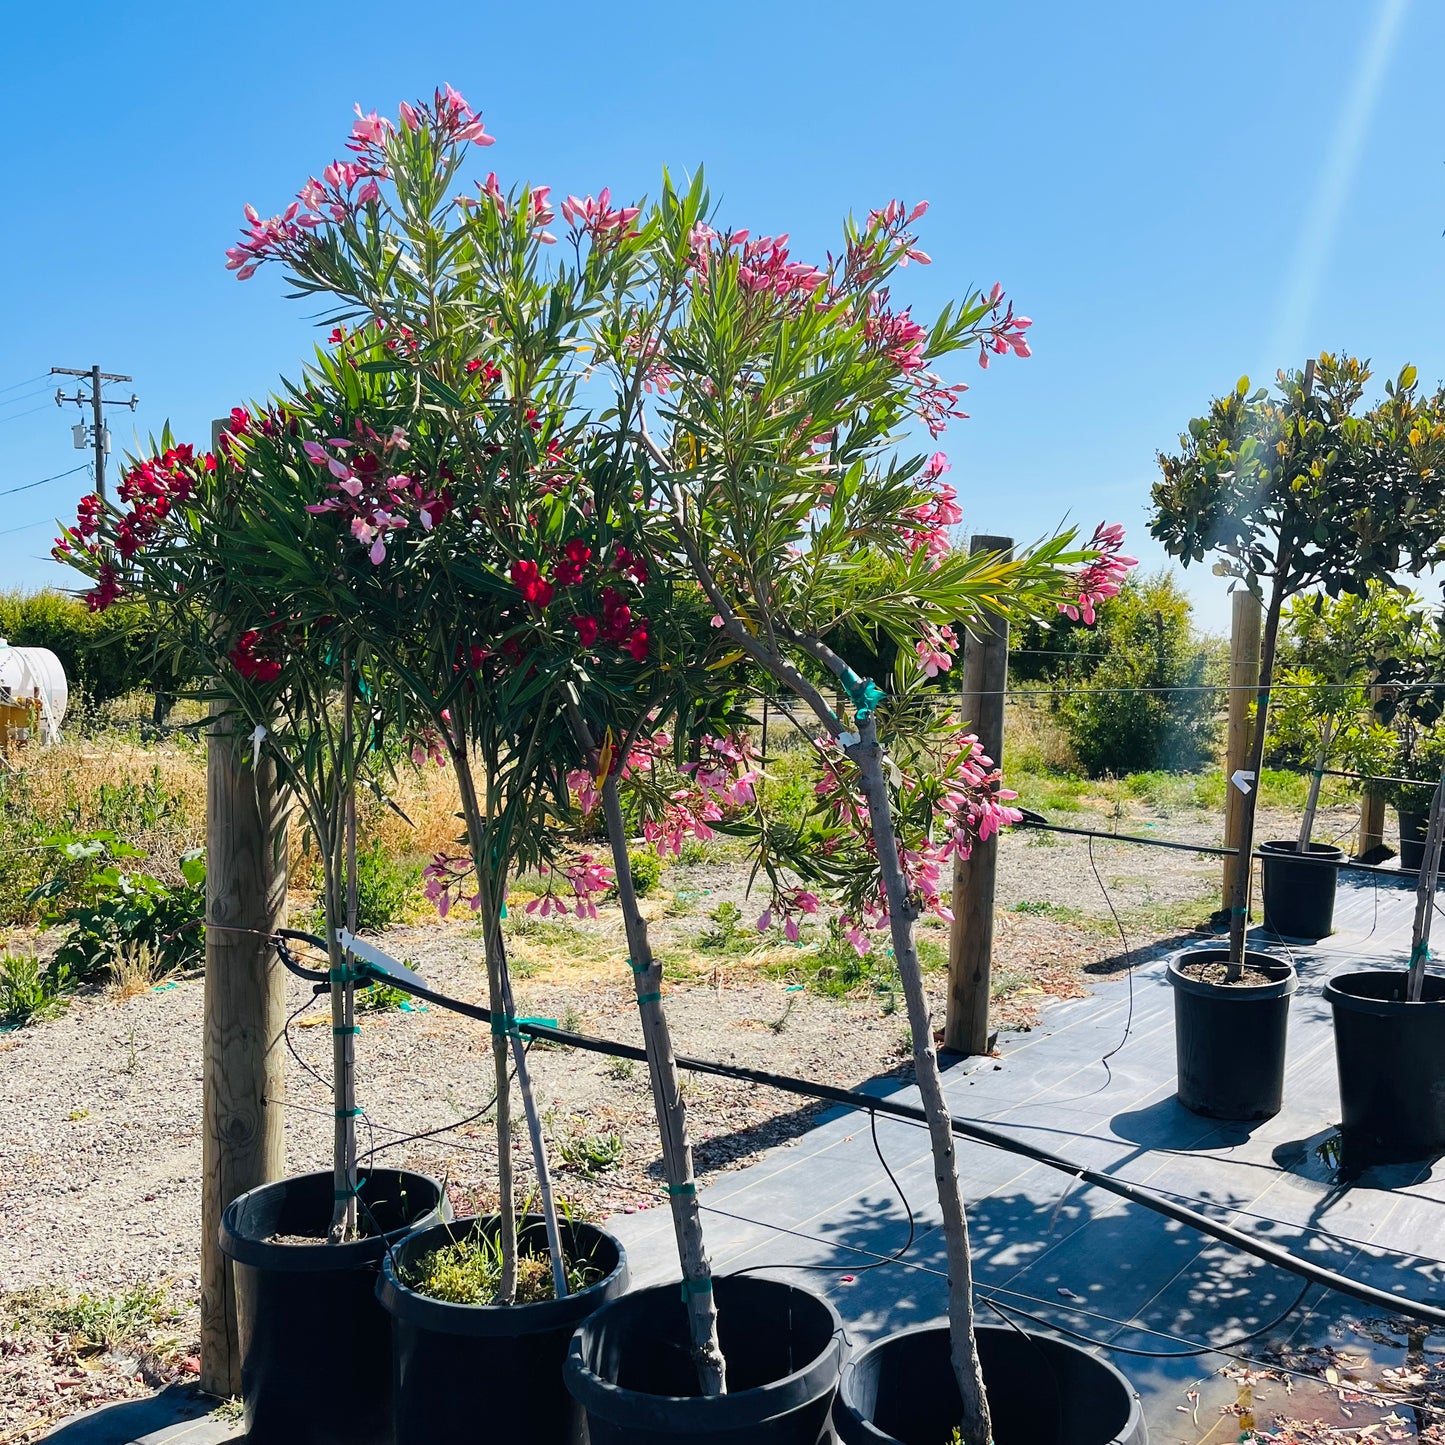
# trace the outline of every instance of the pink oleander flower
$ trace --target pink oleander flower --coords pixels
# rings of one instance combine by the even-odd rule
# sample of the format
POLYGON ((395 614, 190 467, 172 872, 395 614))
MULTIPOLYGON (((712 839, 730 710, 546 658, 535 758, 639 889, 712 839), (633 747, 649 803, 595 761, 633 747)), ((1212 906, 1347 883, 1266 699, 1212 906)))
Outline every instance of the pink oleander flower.
POLYGON ((957 638, 950 626, 944 625, 937 629, 928 631, 915 645, 916 652, 924 666, 925 674, 929 677, 936 677, 942 672, 950 670, 954 654, 957 648, 957 638))
POLYGON ((1097 606, 1118 593, 1127 574, 1137 563, 1137 559, 1123 554, 1124 530, 1121 524, 1100 524, 1096 528, 1089 544, 1089 550, 1097 551, 1100 555, 1081 569, 1076 578, 1078 593, 1076 602, 1058 603, 1058 610, 1073 620, 1092 626, 1095 622, 1097 606))

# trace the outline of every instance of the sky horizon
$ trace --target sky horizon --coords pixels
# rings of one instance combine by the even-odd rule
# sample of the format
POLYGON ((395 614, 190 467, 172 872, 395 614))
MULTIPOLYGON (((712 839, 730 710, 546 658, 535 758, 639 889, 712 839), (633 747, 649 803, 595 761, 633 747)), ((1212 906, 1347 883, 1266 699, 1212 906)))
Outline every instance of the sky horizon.
MULTIPOLYGON (((685 172, 702 162, 725 223, 792 235, 795 253, 815 258, 836 242, 844 217, 897 197, 931 202, 921 233, 934 264, 908 270, 904 289, 920 314, 996 280, 1034 322, 1032 358, 955 366, 971 416, 944 437, 969 530, 1036 540, 1062 524, 1121 521, 1146 569, 1168 561, 1145 531, 1156 454, 1242 373, 1260 382, 1326 348, 1372 357, 1377 390, 1408 361, 1430 387, 1445 376, 1445 91, 1432 71, 1445 46, 1445 8, 1422 0, 1333 0, 1260 9, 1237 0, 1161 9, 1131 0, 1088 14, 1067 6, 916 5, 901 26, 852 1, 794 3, 743 26, 641 0, 601 24, 575 0, 523 14, 489 0, 430 29, 370 0, 350 6, 344 47, 326 16, 258 0, 242 25, 168 0, 141 4, 116 28, 114 12, 87 1, 64 12, 17 15, 0 71, 27 130, 10 178, 11 281, 0 295, 0 587, 78 584, 47 557, 55 517, 70 518, 89 477, 70 437, 77 409, 54 407, 52 365, 132 375, 106 395, 140 395, 136 415, 112 406, 112 466, 169 419, 180 437, 207 443, 211 418, 297 374, 320 333, 269 270, 242 284, 223 268, 246 202, 269 215, 342 148, 354 102, 394 114, 397 103, 449 81, 481 111, 498 144, 474 156, 473 171, 580 192, 654 193, 663 165, 685 172)), ((1227 584, 1203 565, 1180 573, 1204 631, 1228 628, 1227 584)))

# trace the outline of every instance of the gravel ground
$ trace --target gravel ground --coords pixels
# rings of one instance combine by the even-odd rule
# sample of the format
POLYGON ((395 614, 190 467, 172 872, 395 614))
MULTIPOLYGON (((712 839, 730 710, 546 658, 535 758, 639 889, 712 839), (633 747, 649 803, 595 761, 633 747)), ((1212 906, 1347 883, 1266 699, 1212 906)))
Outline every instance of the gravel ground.
MULTIPOLYGON (((192 976, 123 1001, 101 993, 77 998, 63 1018, 0 1036, 0 1445, 35 1438, 42 1425, 105 1399, 138 1393, 195 1370, 200 1150, 202 979, 192 976), (53 1304, 81 1293, 100 1300, 142 1286, 164 1285, 166 1297, 126 1339, 92 1350, 53 1304)), ((1019 832, 1007 838, 1001 853, 995 959, 996 1023, 1025 1028, 1046 998, 1069 996, 1126 964, 1100 880, 1135 949, 1180 937, 1218 905, 1218 860, 1107 843, 1080 839, 1019 832)), ((696 941, 720 902, 744 903, 738 869, 710 864, 668 871, 664 893, 649 902, 657 949, 670 965, 668 1004, 677 1050, 847 1085, 903 1065, 903 1019, 886 996, 826 999, 763 971, 789 960, 786 944, 700 954, 696 941)), ((398 1143, 406 1134, 447 1124, 480 1109, 489 1098, 489 1044, 478 1026, 435 1008, 365 1014, 358 1049, 364 1148, 376 1144, 385 1162, 423 1169, 447 1181, 458 1211, 490 1208, 495 1155, 485 1118, 431 1140, 398 1143)), ((663 1200, 646 1070, 558 1049, 534 1047, 529 1055, 563 1194, 594 1215, 654 1206, 663 1200), (613 1134, 623 1141, 616 1165, 595 1172, 566 1162, 567 1147, 613 1134)), ((639 1041, 619 922, 614 909, 597 923, 513 920, 519 1009, 608 1037, 639 1041)), ((699 1170, 705 1179, 798 1136, 816 1112, 774 1091, 698 1077, 688 1080, 687 1095, 699 1170)), ((383 943, 444 991, 477 1001, 485 996, 480 941, 470 924, 452 921, 390 930, 383 943)), ((288 1066, 286 1136, 288 1170, 326 1167, 330 1124, 325 1088, 294 1063, 288 1066)), ((292 1040, 300 1060, 325 1075, 330 1059, 325 1009, 291 980, 292 1040)), ((1215 818, 1155 815, 1137 806, 1127 818, 1070 817, 1081 826, 1209 840, 1215 818)), ((1274 836, 1286 820, 1266 819, 1263 836, 1274 836)))

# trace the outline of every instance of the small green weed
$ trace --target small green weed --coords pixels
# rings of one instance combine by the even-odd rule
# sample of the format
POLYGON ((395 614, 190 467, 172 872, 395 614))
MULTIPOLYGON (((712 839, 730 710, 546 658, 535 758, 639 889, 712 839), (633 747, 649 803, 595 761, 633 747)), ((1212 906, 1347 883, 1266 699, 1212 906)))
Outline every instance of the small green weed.
POLYGON ((391 985, 378 982, 372 982, 356 990, 354 996, 354 1009, 359 1012, 377 1012, 400 1009, 403 1004, 409 1001, 410 996, 402 990, 391 985))
POLYGON ((610 1057, 604 1067, 604 1073, 610 1078, 619 1082, 631 1082, 637 1075, 637 1064, 635 1060, 628 1058, 610 1057))
MULTIPOLYGON (((483 1305, 494 1304, 501 1278, 502 1260, 500 1239, 475 1232, 420 1257, 405 1282, 414 1290, 429 1297, 456 1304, 483 1305)), ((516 1304, 536 1303, 556 1298, 550 1262, 545 1253, 523 1253, 519 1254, 516 1304)), ((566 1273, 569 1292, 576 1293, 599 1281, 602 1273, 590 1263, 568 1260, 566 1273)))
POLYGON ((638 896, 646 896, 655 888, 661 877, 661 863, 656 853, 650 850, 636 850, 629 853, 629 869, 634 889, 638 896))
POLYGON ((50 1306, 45 1312, 46 1322, 55 1332, 70 1337, 74 1351, 81 1355, 115 1351, 142 1341, 153 1330, 178 1318, 163 1286, 136 1285, 114 1296, 79 1295, 63 1303, 50 1306))
POLYGON ((708 916, 714 925, 698 938, 697 946, 701 951, 733 954, 745 951, 753 945, 754 940, 742 926, 742 911, 735 903, 725 900, 717 905, 708 916))
POLYGON ((625 1151, 624 1142, 620 1134, 613 1132, 599 1134, 580 1132, 561 1140, 558 1147, 560 1156, 569 1167, 591 1176, 607 1172, 619 1164, 625 1151))
POLYGON ((64 995, 71 984, 70 971, 65 965, 56 963, 46 970, 35 955, 6 955, 0 958, 0 1024, 22 1026, 55 1016, 65 1008, 64 995))

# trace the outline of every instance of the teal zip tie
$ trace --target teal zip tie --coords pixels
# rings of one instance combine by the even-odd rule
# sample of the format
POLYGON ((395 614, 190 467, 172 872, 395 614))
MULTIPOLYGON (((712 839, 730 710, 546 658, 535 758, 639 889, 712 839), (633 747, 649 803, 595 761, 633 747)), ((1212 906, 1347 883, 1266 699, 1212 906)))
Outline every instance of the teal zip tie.
POLYGON ((360 1116, 364 1112, 359 1107, 347 1110, 338 1110, 334 1111, 334 1117, 338 1119, 342 1119, 360 1116))
POLYGON ((1231 914, 1234 916, 1246 916, 1249 908, 1240 906, 1231 908, 1231 914))
POLYGON ((696 1194, 696 1184, 692 1182, 677 1185, 667 1184, 666 1193, 670 1196, 676 1197, 696 1194))
POLYGON ((662 996, 660 992, 650 992, 637 995, 636 1001, 640 1005, 656 1002, 660 1002, 662 996))
POLYGON ((712 1294, 712 1282, 710 1278, 697 1281, 681 1280, 682 1299, 686 1302, 694 1296, 712 1294))
POLYGON ((332 983, 363 983, 368 981, 369 975, 365 968, 354 968, 347 965, 342 965, 328 970, 329 978, 332 983))
POLYGON ((1428 941, 1422 940, 1411 948, 1410 962, 1412 966, 1423 959, 1426 962, 1430 962, 1432 957, 1428 941))
POLYGON ((639 964, 634 962, 629 958, 627 961, 629 967, 635 975, 643 975, 650 971, 652 964, 639 964))
POLYGON ((558 1028, 558 1021, 554 1018, 548 1018, 537 1016, 529 1016, 516 1019, 517 1025, 534 1025, 551 1028, 558 1028))
POLYGON ((501 920, 506 920, 508 916, 507 906, 505 901, 500 905, 499 918, 501 920))
POLYGON ((490 1022, 490 1030, 493 1037, 518 1036, 517 1021, 515 1017, 501 1013, 493 1013, 490 1022))
POLYGON ((359 1034, 360 1030, 360 1025, 353 1024, 349 1026, 333 1026, 332 1031, 333 1035, 359 1034))

